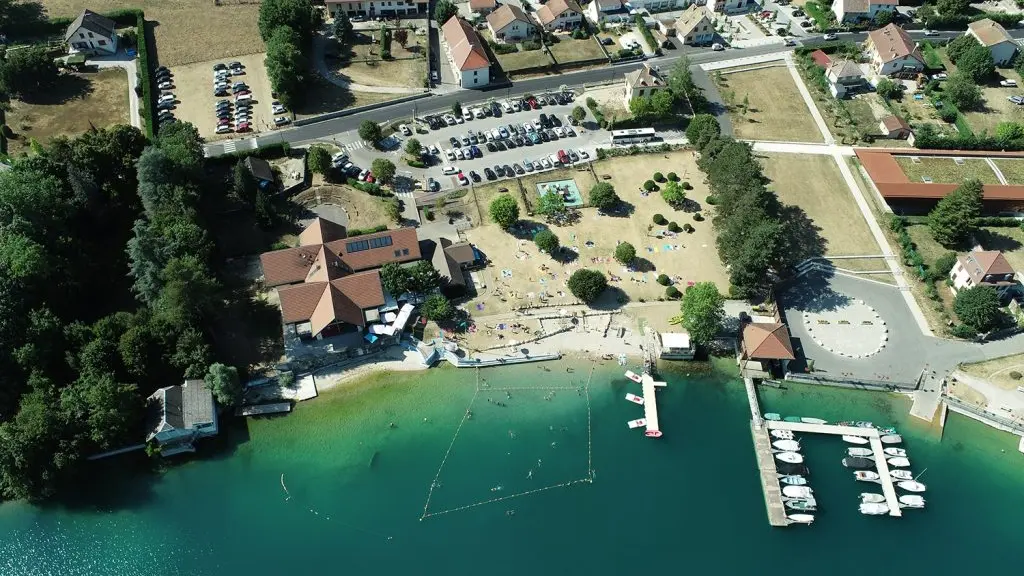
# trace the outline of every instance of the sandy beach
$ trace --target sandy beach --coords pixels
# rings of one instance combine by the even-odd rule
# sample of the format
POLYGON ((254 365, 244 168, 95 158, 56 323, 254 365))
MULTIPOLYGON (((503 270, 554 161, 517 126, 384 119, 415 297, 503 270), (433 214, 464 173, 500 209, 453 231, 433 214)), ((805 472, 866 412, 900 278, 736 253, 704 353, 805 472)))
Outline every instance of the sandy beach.
POLYGON ((376 372, 387 371, 413 371, 429 369, 423 363, 420 356, 417 352, 410 351, 401 346, 391 346, 380 353, 365 357, 355 361, 328 367, 319 370, 313 373, 318 392, 323 392, 356 381, 362 377, 376 372))

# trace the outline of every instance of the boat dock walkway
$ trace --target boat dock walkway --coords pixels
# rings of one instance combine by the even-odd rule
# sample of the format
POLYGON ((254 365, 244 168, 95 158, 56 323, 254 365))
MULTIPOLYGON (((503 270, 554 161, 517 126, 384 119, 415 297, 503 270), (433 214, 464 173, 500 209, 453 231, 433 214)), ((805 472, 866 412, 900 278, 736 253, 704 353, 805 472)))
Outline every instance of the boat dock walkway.
POLYGON ((775 526, 785 526, 789 524, 782 498, 782 492, 778 477, 778 473, 773 453, 768 429, 763 426, 758 426, 752 419, 751 428, 764 496, 766 509, 770 525, 775 526))
POLYGON ((644 408, 647 432, 645 434, 650 437, 660 437, 662 434, 659 427, 656 398, 655 399, 656 387, 664 387, 667 383, 655 381, 648 373, 644 373, 641 377, 641 384, 644 400, 644 408))
POLYGON ((292 409, 292 404, 288 402, 275 403, 243 406, 238 408, 236 414, 240 416, 254 416, 290 412, 292 409))
POLYGON ((766 425, 768 429, 790 430, 796 432, 857 436, 865 437, 869 440, 874 456, 875 463, 889 511, 890 516, 902 516, 902 510, 900 506, 881 441, 879 431, 874 428, 868 428, 823 424, 814 424, 799 422, 773 421, 767 421, 766 425))
POLYGON ((763 418, 759 406, 755 385, 753 379, 750 377, 744 377, 744 382, 753 420, 756 427, 760 428, 763 423, 763 418))

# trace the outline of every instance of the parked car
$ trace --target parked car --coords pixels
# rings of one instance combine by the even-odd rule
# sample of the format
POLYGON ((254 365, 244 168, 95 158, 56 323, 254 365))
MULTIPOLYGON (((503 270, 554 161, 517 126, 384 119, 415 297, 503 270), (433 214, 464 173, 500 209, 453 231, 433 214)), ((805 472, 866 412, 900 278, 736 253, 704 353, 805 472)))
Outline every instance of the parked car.
POLYGON ((482 119, 486 117, 486 114, 483 109, 480 108, 476 108, 472 110, 471 111, 476 119, 482 119))
POLYGON ((431 145, 426 149, 433 155, 438 155, 440 152, 439 148, 435 145, 431 145))
POLYGON ((275 114, 285 114, 287 113, 287 109, 281 105, 279 104, 275 104, 277 105, 272 105, 272 113, 275 114))
POLYGON ((160 82, 157 87, 161 90, 167 90, 174 89, 175 85, 171 82, 170 81, 166 81, 164 82, 160 82))
POLYGON ((1009 96, 1011 97, 1007 97, 1007 100, 1017 105, 1024 105, 1024 96, 1009 96))
POLYGON ((170 73, 170 71, 168 67, 162 65, 158 67, 154 70, 158 73, 165 72, 170 73))
POLYGON ((507 102, 502 102, 501 106, 502 110, 506 113, 512 113, 513 111, 513 107, 507 102))
POLYGON ((942 73, 937 73, 932 75, 931 78, 933 80, 945 80, 949 77, 948 76, 945 72, 940 72, 942 73))
POLYGON ((457 118, 460 122, 469 121, 473 119, 473 116, 470 110, 471 109, 464 108, 462 112, 461 120, 459 120, 457 116, 457 118))
POLYGON ((497 117, 501 115, 501 109, 497 103, 496 102, 492 102, 490 107, 491 113, 493 116, 497 117))
POLYGON ((1006 80, 1001 80, 999 83, 1001 87, 1015 87, 1017 86, 1017 82, 1015 80, 1011 79, 1004 79, 1006 80))
POLYGON ((216 133, 219 134, 223 134, 232 132, 232 130, 230 126, 226 125, 219 125, 216 129, 216 133))
POLYGON ((838 38, 837 34, 829 32, 824 35, 823 38, 826 41, 833 41, 838 39, 838 38))
POLYGON ((531 172, 535 169, 534 167, 534 163, 527 159, 523 161, 523 164, 527 172, 531 172))
POLYGON ((469 174, 473 181, 476 182, 481 182, 482 178, 481 178, 480 174, 473 170, 471 170, 469 174))
POLYGON ((239 61, 232 61, 227 65, 231 68, 243 68, 244 70, 245 66, 239 61))
POLYGON ((400 132, 404 135, 408 136, 412 134, 412 132, 409 127, 405 124, 401 124, 399 127, 400 132))
POLYGON ((247 123, 242 123, 237 126, 236 127, 236 132, 247 132, 251 130, 251 124, 247 123))
POLYGON ((471 145, 472 157, 477 158, 481 158, 483 155, 481 151, 476 145, 472 146, 471 145))
POLYGON ((614 39, 609 37, 608 37, 600 39, 600 43, 605 46, 609 46, 614 44, 614 39))
POLYGON ((445 153, 446 158, 450 161, 455 160, 456 156, 454 150, 450 149, 449 149, 445 151, 445 153))
POLYGON ((791 38, 786 38, 783 45, 789 47, 796 46, 796 42, 791 38))
POLYGON ((555 127, 553 130, 558 137, 563 137, 565 134, 564 130, 560 127, 555 127))
POLYGON ((802 9, 798 8, 797 8, 792 11, 792 15, 795 17, 805 17, 805 13, 802 9))
POLYGON ((458 172, 456 176, 459 183, 464 186, 469 184, 469 180, 462 172, 458 172))
POLYGON ((463 150, 460 148, 456 148, 452 151, 456 159, 462 160, 466 159, 463 150))
POLYGON ((170 93, 166 93, 158 97, 158 102, 174 102, 176 99, 175 95, 170 93))
POLYGON ((340 152, 333 155, 331 159, 333 165, 336 166, 342 165, 348 158, 347 154, 340 152))
POLYGON ((497 178, 496 174, 494 172, 491 168, 484 168, 484 173, 485 177, 489 180, 493 180, 497 178))
POLYGON ((512 167, 516 174, 524 174, 525 172, 524 168, 519 164, 517 163, 513 163, 512 167))
POLYGON ((546 169, 553 167, 549 159, 543 156, 540 160, 541 165, 546 169))
POLYGON ((462 146, 466 146, 470 145, 470 140, 469 136, 462 136, 461 141, 462 146))
POLYGON ((800 27, 804 28, 808 28, 812 27, 813 23, 808 20, 804 20, 799 23, 800 27))
POLYGON ((589 154, 584 150, 579 150, 579 154, 580 158, 585 159, 589 158, 589 154))
POLYGON ((435 191, 440 189, 440 183, 435 180, 431 177, 428 177, 426 181, 426 187, 427 191, 435 191))
POLYGON ((924 29, 924 35, 927 36, 938 36, 938 32, 931 30, 926 29, 925 31, 924 29))
POLYGON ((157 108, 160 109, 168 109, 166 110, 174 109, 176 105, 175 102, 171 101, 172 102, 160 102, 157 104, 157 108))
POLYGON ((243 82, 237 82, 232 85, 232 89, 237 92, 238 91, 243 90, 247 90, 250 88, 243 82))
POLYGON ((572 137, 576 136, 576 134, 574 130, 570 127, 567 126, 562 129, 567 137, 572 137))
POLYGON ((451 114, 445 114, 443 117, 446 123, 450 126, 455 125, 457 122, 456 118, 451 114))
POLYGON ((505 176, 505 172, 503 166, 499 165, 495 165, 493 168, 494 172, 500 177, 504 177, 505 176))
POLYGON ((712 46, 712 50, 715 51, 722 51, 726 48, 720 43, 714 43, 712 46))
POLYGON ((213 65, 213 69, 214 71, 227 70, 228 66, 226 64, 222 63, 217 63, 213 65))

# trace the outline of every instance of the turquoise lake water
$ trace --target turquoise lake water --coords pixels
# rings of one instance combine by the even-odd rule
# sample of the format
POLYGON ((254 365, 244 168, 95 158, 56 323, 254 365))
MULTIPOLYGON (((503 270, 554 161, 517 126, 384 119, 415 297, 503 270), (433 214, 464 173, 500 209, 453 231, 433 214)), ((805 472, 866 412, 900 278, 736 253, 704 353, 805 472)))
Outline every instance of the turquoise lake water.
POLYGON ((84 486, 73 504, 36 507, 17 502, 0 505, 0 575, 215 575, 351 573, 400 574, 567 574, 615 575, 638 572, 720 574, 987 574, 1019 571, 1024 548, 1019 519, 1024 507, 1024 456, 1016 451, 1017 438, 951 414, 940 443, 935 428, 909 421, 904 397, 805 386, 761 391, 764 410, 831 419, 862 419, 899 427, 914 468, 928 486, 926 510, 906 510, 904 518, 866 517, 857 512, 858 494, 878 486, 858 483, 839 462, 846 448, 839 439, 804 435, 803 444, 819 509, 815 525, 772 529, 767 523, 749 429, 749 412, 741 381, 718 374, 663 374, 670 385, 657 396, 664 438, 652 440, 625 426, 643 411, 623 398, 627 391, 640 392, 612 362, 596 368, 587 390, 589 363, 550 363, 479 371, 437 369, 422 373, 375 376, 361 388, 330 392, 301 405, 289 416, 233 423, 216 443, 203 445, 200 457, 172 465, 161 474, 125 471, 132 457, 98 467, 96 485, 84 486))

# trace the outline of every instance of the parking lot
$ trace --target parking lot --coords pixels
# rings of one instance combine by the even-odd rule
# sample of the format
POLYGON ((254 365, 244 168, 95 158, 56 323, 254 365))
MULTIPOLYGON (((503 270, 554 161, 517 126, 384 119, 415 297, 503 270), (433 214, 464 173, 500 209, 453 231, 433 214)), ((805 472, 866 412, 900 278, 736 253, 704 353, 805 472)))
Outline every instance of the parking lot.
POLYGON ((217 116, 215 110, 216 102, 225 99, 233 102, 232 90, 228 90, 229 96, 223 97, 214 96, 213 86, 214 64, 238 61, 243 64, 245 74, 237 76, 232 76, 227 79, 229 85, 239 81, 245 83, 252 96, 251 132, 263 132, 273 127, 271 86, 263 62, 265 55, 261 53, 180 66, 171 67, 175 87, 172 91, 176 96, 176 108, 173 113, 179 120, 191 123, 196 126, 201 136, 208 141, 234 137, 238 135, 235 131, 224 134, 217 134, 217 116))

